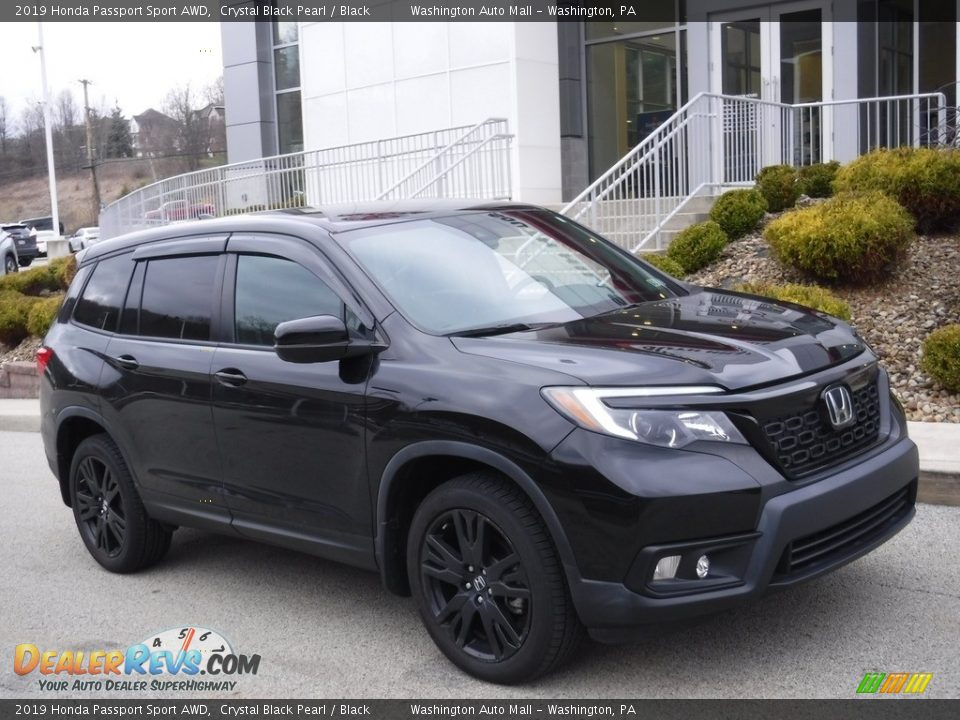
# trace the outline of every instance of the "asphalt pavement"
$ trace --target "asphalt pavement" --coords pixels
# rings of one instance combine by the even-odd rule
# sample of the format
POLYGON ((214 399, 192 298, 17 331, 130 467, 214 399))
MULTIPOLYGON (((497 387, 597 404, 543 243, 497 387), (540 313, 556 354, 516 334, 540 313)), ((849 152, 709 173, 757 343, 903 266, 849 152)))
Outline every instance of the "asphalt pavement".
MULTIPOLYGON (((41 692, 37 674, 16 676, 11 660, 17 643, 34 643, 42 650, 104 650, 124 648, 169 627, 199 626, 217 630, 230 640, 237 652, 262 656, 258 674, 238 677, 231 692, 190 693, 190 697, 331 698, 585 698, 699 697, 722 698, 852 698, 865 672, 933 672, 926 696, 960 698, 960 508, 920 504, 915 521, 901 534, 870 555, 829 576, 726 613, 683 624, 653 628, 642 642, 625 646, 585 645, 570 666, 527 687, 498 688, 467 678, 442 657, 423 630, 411 601, 386 594, 375 575, 291 551, 191 530, 178 530, 166 560, 139 575, 117 576, 104 571, 88 556, 45 462, 38 433, 0 432, 0 658, 0 697, 98 697, 108 693, 41 692)), ((145 697, 116 691, 111 697, 145 697)))

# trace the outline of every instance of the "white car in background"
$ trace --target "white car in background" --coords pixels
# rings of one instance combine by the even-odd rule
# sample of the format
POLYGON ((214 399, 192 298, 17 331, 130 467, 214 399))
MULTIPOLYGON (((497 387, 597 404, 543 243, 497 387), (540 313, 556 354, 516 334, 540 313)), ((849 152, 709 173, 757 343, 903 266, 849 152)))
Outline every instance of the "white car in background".
POLYGON ((57 233, 51 230, 35 230, 36 238, 36 243, 38 251, 41 256, 47 256, 47 242, 50 240, 56 240, 58 237, 57 233))
POLYGON ((86 227, 78 229, 74 235, 69 238, 69 248, 71 252, 77 252, 97 243, 99 239, 99 227, 86 227))

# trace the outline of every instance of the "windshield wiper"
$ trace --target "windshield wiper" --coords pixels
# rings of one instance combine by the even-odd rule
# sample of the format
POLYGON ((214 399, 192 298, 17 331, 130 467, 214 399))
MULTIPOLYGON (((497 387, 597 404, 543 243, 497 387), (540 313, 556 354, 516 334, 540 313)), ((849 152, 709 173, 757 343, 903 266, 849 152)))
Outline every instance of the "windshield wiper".
POLYGON ((470 328, 446 334, 449 337, 484 337, 526 331, 543 328, 555 324, 553 323, 541 323, 537 324, 519 323, 511 323, 507 324, 503 324, 470 328))

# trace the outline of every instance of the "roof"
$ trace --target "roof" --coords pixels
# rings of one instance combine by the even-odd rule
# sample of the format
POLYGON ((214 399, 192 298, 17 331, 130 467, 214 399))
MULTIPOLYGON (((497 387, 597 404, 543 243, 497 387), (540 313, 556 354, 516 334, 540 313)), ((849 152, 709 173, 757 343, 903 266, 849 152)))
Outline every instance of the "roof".
POLYGON ((83 262, 129 247, 187 236, 224 235, 235 232, 289 232, 292 226, 299 225, 307 230, 318 229, 333 233, 412 220, 502 209, 542 209, 534 205, 504 201, 448 200, 382 201, 265 211, 256 213, 177 223, 149 228, 102 241, 85 251, 83 262))
POLYGON ((133 119, 137 121, 138 124, 142 124, 143 121, 152 122, 162 122, 175 123, 176 121, 169 116, 152 108, 149 108, 141 113, 133 116, 133 119))

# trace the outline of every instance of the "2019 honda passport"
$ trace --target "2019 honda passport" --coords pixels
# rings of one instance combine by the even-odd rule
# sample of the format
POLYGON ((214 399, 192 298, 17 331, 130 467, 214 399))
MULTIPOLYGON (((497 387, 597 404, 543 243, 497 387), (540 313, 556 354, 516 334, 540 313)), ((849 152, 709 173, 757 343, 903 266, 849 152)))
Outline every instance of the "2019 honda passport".
POLYGON ((636 626, 718 610, 831 571, 880 545, 913 517, 919 461, 901 410, 873 353, 846 323, 796 305, 680 283, 556 213, 523 204, 431 204, 330 211, 303 209, 156 228, 100 243, 85 252, 61 310, 40 351, 42 426, 46 454, 88 550, 108 571, 131 572, 160 561, 180 525, 257 539, 378 571, 391 592, 413 595, 429 634, 452 661, 478 678, 517 683, 548 671, 569 655, 585 627, 597 640, 622 640, 636 626))

